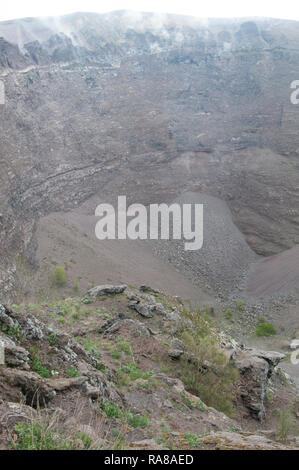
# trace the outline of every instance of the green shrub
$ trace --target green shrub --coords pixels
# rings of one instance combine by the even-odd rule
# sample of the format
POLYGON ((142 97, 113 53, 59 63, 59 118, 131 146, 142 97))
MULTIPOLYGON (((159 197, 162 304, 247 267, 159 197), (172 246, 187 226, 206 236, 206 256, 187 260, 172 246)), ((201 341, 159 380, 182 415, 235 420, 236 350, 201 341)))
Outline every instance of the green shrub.
POLYGON ((263 317, 261 317, 258 322, 256 328, 256 335, 259 336, 268 336, 275 335, 277 332, 275 326, 270 323, 266 323, 263 317))
POLYGON ((237 309, 241 312, 245 311, 245 302, 241 301, 237 301, 236 304, 237 309))
POLYGON ((32 367, 33 371, 37 372, 41 377, 45 378, 49 378, 51 377, 51 373, 48 369, 44 367, 39 357, 37 356, 36 355, 33 359, 33 365, 32 367))
POLYGON ((127 420, 128 424, 134 428, 138 428, 139 427, 144 428, 148 426, 148 420, 146 416, 138 415, 135 414, 131 412, 127 413, 127 420))
POLYGON ((107 417, 111 419, 113 418, 117 418, 121 419, 123 423, 126 423, 135 428, 141 427, 143 428, 148 425, 148 420, 147 416, 137 415, 133 413, 134 412, 122 410, 111 402, 101 402, 100 405, 101 410, 105 413, 107 417))
POLYGON ((14 337, 18 339, 22 336, 22 334, 20 326, 15 326, 9 327, 8 325, 4 324, 3 324, 1 328, 2 332, 3 332, 10 336, 14 337))
POLYGON ((232 398, 232 390, 239 377, 238 369, 232 361, 227 361, 226 357, 220 350, 217 341, 214 337, 209 321, 199 313, 185 312, 184 315, 188 319, 190 326, 183 325, 182 330, 178 333, 180 338, 184 343, 187 350, 194 359, 190 361, 183 356, 180 360, 180 367, 178 371, 179 376, 185 385, 187 391, 200 398, 205 404, 225 413, 229 416, 233 416, 234 412, 232 398))
POLYGON ((123 414, 122 410, 112 403, 108 402, 103 402, 99 405, 101 409, 104 412, 108 418, 120 418, 124 415, 123 414))
POLYGON ((81 432, 80 432, 78 436, 78 438, 82 441, 84 448, 84 450, 89 450, 91 448, 92 444, 92 440, 90 436, 85 433, 81 432))
POLYGON ((113 350, 111 354, 114 359, 120 359, 123 353, 127 356, 132 356, 132 352, 130 343, 125 341, 126 340, 122 337, 120 337, 120 339, 113 350))
POLYGON ((56 268, 54 272, 53 279, 53 281, 54 285, 58 287, 62 287, 66 285, 66 273, 64 267, 60 266, 56 267, 56 268))
POLYGON ((191 448, 195 448, 198 447, 200 438, 202 437, 201 435, 191 434, 184 434, 184 438, 188 441, 188 445, 189 444, 191 448))
POLYGON ((48 341, 50 345, 54 346, 56 343, 57 339, 56 334, 52 333, 48 336, 48 341))
POLYGON ((132 356, 131 346, 130 343, 126 342, 123 337, 121 337, 119 342, 117 343, 117 347, 120 351, 124 352, 127 356, 132 356))
POLYGON ((68 371, 66 371, 68 376, 72 378, 79 377, 79 375, 80 375, 78 371, 75 367, 71 367, 66 370, 68 371))
POLYGON ((99 350, 100 345, 101 345, 99 341, 98 343, 89 338, 86 338, 83 343, 84 348, 92 355, 98 359, 102 358, 101 357, 101 354, 99 350))
POLYGON ((190 409, 191 409, 191 410, 195 408, 195 406, 189 397, 184 394, 181 395, 181 396, 185 405, 190 409))
POLYGON ((232 320, 233 316, 232 313, 232 311, 228 309, 228 310, 225 311, 224 315, 226 319, 227 320, 232 320))
POLYGON ((131 362, 126 365, 122 366, 119 370, 120 375, 121 374, 127 374, 132 381, 136 380, 140 378, 146 380, 153 376, 155 374, 151 371, 143 371, 137 367, 135 363, 131 362))
POLYGON ((121 356, 121 352, 116 348, 112 351, 111 355, 113 359, 119 359, 121 356))

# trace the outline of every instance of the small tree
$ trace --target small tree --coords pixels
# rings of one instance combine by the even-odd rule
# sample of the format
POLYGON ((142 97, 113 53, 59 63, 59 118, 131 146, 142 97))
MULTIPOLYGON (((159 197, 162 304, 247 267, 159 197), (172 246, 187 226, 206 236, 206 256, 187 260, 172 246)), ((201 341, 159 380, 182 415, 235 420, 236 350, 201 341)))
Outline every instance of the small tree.
POLYGON ((54 277, 53 282, 54 280, 54 285, 58 287, 62 287, 66 285, 66 276, 65 269, 62 267, 60 266, 56 267, 56 268, 54 272, 54 277))

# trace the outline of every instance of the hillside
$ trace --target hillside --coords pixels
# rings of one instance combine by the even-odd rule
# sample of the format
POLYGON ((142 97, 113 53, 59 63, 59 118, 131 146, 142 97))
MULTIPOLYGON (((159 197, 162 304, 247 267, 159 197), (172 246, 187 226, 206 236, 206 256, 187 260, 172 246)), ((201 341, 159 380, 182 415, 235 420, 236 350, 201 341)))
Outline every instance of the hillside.
POLYGON ((298 447, 298 399, 299 369, 291 355, 299 345, 299 169, 298 106, 290 102, 292 81, 299 79, 299 22, 264 18, 202 20, 190 17, 121 11, 106 14, 80 13, 52 18, 29 18, 0 22, 0 79, 5 91, 5 103, 0 105, 0 337, 4 343, 5 361, 0 367, 0 448, 25 448, 31 437, 46 436, 46 441, 32 442, 33 447, 117 449, 289 449, 298 447), (116 205, 120 195, 126 195, 128 204, 204 204, 203 248, 196 251, 185 251, 183 240, 97 240, 95 208, 101 203, 116 205))
POLYGON ((64 301, 24 306, 14 306, 12 311, 0 305, 0 338, 5 343, 6 365, 0 368, 0 448, 37 449, 53 448, 138 449, 294 449, 298 443, 295 438, 296 394, 295 389, 282 370, 277 366, 284 356, 277 353, 244 348, 218 330, 213 319, 204 311, 193 311, 183 306, 181 301, 145 286, 139 289, 108 285, 92 288, 83 299, 69 298, 64 301), (293 406, 294 410, 288 418, 291 434, 286 436, 278 410, 286 415, 293 406))

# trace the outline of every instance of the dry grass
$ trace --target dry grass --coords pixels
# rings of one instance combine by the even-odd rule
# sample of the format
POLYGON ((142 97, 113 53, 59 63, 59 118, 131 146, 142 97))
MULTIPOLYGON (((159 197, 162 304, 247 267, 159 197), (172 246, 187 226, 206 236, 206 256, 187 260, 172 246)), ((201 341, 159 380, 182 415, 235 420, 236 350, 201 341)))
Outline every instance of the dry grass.
POLYGON ((16 424, 11 432, 10 444, 10 448, 18 450, 105 450, 110 449, 115 450, 123 449, 125 442, 124 437, 126 430, 121 428, 114 436, 110 424, 107 425, 107 420, 97 411, 86 413, 86 405, 83 401, 77 400, 75 407, 70 418, 68 414, 62 409, 40 408, 33 410, 32 415, 28 416, 26 420, 22 419, 16 424))

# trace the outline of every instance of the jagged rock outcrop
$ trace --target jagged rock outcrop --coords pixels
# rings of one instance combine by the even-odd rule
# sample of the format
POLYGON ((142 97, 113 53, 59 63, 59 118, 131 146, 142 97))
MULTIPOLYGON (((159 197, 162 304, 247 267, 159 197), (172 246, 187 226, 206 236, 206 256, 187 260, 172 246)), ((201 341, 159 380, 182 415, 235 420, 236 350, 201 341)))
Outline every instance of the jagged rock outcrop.
POLYGON ((29 352, 25 349, 21 347, 16 345, 13 341, 7 339, 7 338, 3 339, 1 334, 0 339, 4 345, 5 361, 8 367, 18 367, 24 369, 30 369, 29 362, 29 352))
POLYGON ((100 370, 100 362, 67 334, 56 332, 33 316, 16 313, 0 304, 0 338, 4 346, 5 365, 1 367, 0 376, 0 389, 2 398, 9 400, 23 397, 26 403, 35 406, 39 404, 43 406, 53 400, 60 393, 78 389, 82 395, 89 395, 89 388, 97 389, 98 397, 114 400, 121 400, 118 393, 100 370), (67 377, 67 370, 75 370, 75 377, 67 377))
MULTIPOLYGON (((161 303, 157 301, 153 295, 149 294, 142 294, 138 296, 127 294, 130 301, 128 305, 130 309, 133 309, 139 313, 142 317, 149 318, 153 317, 155 315, 163 316, 166 317, 169 313, 161 303)), ((153 293, 156 291, 150 289, 153 293)), ((147 287, 147 293, 149 291, 147 287)))
POLYGON ((274 369, 285 356, 284 354, 268 351, 260 351, 253 349, 254 350, 239 351, 238 350, 234 356, 234 360, 241 374, 241 385, 240 396, 245 406, 249 411, 249 413, 258 419, 263 421, 265 417, 265 404, 267 397, 269 381, 274 371, 274 369))
POLYGON ((170 345, 170 349, 168 351, 168 355, 173 359, 178 359, 183 355, 185 351, 185 347, 184 343, 180 340, 176 338, 175 338, 171 341, 170 345))

